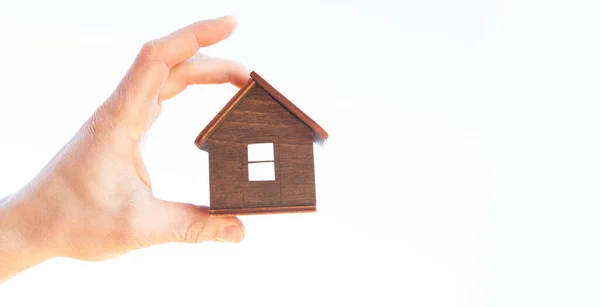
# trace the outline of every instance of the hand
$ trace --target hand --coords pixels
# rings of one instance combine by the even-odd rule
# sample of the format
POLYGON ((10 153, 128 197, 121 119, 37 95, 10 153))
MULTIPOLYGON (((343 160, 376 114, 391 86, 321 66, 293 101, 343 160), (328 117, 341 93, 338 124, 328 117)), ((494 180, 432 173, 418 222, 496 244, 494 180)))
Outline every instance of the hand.
POLYGON ((151 181, 141 156, 140 145, 149 129, 159 115, 162 102, 178 94, 190 84, 231 83, 241 88, 249 79, 249 70, 232 61, 206 57, 196 53, 200 47, 212 45, 228 37, 235 30, 236 22, 232 16, 217 19, 196 22, 165 37, 145 43, 132 66, 114 92, 97 110, 72 139, 27 186, 0 204, 0 281, 42 261, 58 256, 92 261, 108 259, 137 249, 168 242, 180 242, 195 243, 209 240, 240 242, 244 235, 244 227, 236 217, 211 217, 207 207, 162 200, 153 196, 151 181))

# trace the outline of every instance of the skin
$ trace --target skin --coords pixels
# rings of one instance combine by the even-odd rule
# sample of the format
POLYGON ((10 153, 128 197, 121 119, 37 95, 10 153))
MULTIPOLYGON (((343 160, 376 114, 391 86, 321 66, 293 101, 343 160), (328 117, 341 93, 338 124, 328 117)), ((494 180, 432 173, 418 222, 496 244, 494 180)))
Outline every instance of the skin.
POLYGON ((131 251, 169 242, 197 243, 211 241, 238 243, 244 238, 245 230, 239 219, 233 216, 219 217, 210 216, 207 207, 158 199, 153 195, 152 184, 141 155, 141 145, 149 129, 160 114, 161 103, 185 90, 188 85, 230 83, 240 88, 248 81, 250 71, 242 65, 232 61, 207 57, 198 53, 199 49, 219 42, 231 35, 236 26, 236 18, 230 17, 199 21, 166 36, 145 43, 131 67, 112 94, 83 125, 73 137, 25 187, 13 194, 0 200, 0 283, 29 268, 56 257, 65 257, 87 261, 99 261, 113 258, 131 251))

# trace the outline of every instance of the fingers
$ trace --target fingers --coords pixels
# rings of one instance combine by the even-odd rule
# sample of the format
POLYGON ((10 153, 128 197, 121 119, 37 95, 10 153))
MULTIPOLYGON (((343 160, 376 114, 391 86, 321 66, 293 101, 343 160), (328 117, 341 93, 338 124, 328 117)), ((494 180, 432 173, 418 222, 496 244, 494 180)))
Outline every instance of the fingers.
POLYGON ((227 16, 216 19, 200 21, 187 26, 168 35, 157 40, 153 41, 153 45, 156 49, 158 54, 165 65, 170 68, 182 62, 191 57, 197 52, 199 48, 209 46, 223 40, 231 35, 235 29, 237 22, 235 18, 231 16, 227 16))
POLYGON ((235 30, 236 20, 232 17, 224 17, 219 19, 199 21, 163 37, 144 44, 137 56, 132 66, 118 87, 117 94, 120 101, 138 102, 143 101, 147 102, 156 97, 169 74, 171 68, 193 56, 200 47, 212 45, 228 37, 235 30))
MULTIPOLYGON (((230 36, 236 27, 237 21, 232 17, 223 17, 216 19, 199 21, 161 38, 150 41, 142 47, 134 62, 109 99, 105 102, 105 109, 113 116, 129 126, 133 127, 133 138, 137 140, 148 128, 149 119, 157 113, 157 107, 155 103, 162 88, 170 74, 170 69, 192 57, 200 47, 212 45, 230 36)), ((237 82, 238 74, 234 73, 232 79, 237 82)))
POLYGON ((233 216, 210 216, 208 207, 202 207, 189 204, 157 200, 157 207, 154 212, 160 212, 161 216, 158 216, 153 222, 157 227, 154 232, 153 237, 154 244, 174 242, 191 243, 198 243, 208 241, 216 241, 233 243, 237 243, 241 242, 245 234, 245 230, 243 225, 239 219, 233 216))
POLYGON ((166 100, 176 95, 185 90, 188 85, 195 84, 214 84, 231 83, 238 87, 244 86, 248 81, 250 77, 250 70, 241 64, 234 61, 209 57, 197 55, 172 68, 168 78, 163 86, 159 95, 159 102, 166 100))

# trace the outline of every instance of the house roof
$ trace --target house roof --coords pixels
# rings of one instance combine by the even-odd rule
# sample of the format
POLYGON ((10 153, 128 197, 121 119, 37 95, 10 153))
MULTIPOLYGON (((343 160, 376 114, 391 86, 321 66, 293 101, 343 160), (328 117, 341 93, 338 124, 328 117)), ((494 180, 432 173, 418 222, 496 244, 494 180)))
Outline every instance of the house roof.
POLYGON ((324 143, 328 137, 328 133, 307 115, 253 70, 250 75, 251 78, 245 86, 241 88, 199 134, 195 141, 195 145, 199 148, 206 151, 208 148, 208 140, 212 134, 219 126, 227 116, 243 99, 250 91, 254 87, 258 86, 262 88, 280 104, 292 114, 305 124, 312 129, 313 141, 320 144, 324 143))

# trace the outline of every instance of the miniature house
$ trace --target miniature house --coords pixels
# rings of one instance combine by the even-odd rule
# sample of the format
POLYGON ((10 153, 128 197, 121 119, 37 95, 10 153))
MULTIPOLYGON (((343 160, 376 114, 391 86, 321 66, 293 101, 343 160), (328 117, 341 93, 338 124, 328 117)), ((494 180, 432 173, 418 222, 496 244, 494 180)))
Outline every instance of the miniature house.
POLYGON ((328 137, 328 133, 256 73, 252 72, 248 84, 241 88, 199 135, 195 141, 196 146, 209 153, 210 205, 211 214, 224 215, 307 212, 316 212, 316 198, 313 147, 313 141, 321 145, 328 137))

